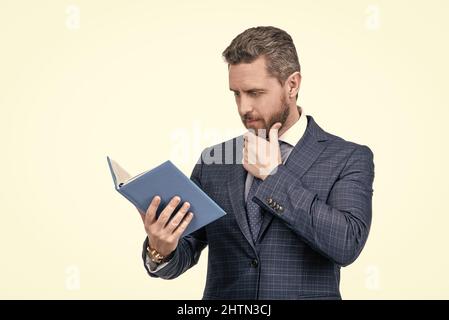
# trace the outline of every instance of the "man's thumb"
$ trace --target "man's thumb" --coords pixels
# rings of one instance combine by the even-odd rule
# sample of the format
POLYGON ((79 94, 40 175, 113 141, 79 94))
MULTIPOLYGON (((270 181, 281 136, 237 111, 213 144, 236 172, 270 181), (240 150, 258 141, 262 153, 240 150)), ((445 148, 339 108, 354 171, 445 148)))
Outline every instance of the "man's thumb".
POLYGON ((282 126, 283 125, 279 122, 274 123, 270 129, 270 131, 269 135, 270 141, 277 140, 278 138, 278 131, 282 126))
POLYGON ((282 126, 283 125, 279 122, 276 122, 276 123, 272 125, 271 129, 279 130, 282 126))

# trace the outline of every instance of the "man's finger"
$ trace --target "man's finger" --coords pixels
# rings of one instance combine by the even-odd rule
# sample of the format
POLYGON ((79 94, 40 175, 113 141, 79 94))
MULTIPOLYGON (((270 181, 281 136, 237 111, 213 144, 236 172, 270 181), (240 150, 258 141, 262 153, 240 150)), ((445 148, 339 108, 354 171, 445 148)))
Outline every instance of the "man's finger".
POLYGON ((179 238, 186 229, 190 222, 192 221, 193 217, 193 213, 191 212, 189 212, 184 218, 177 228, 175 230, 173 233, 174 236, 178 238, 179 238))
POLYGON ((278 141, 278 132, 282 125, 280 122, 276 122, 275 125, 274 123, 270 129, 269 136, 270 142, 277 141, 278 141))
POLYGON ((160 214, 157 220, 157 224, 158 223, 160 228, 164 228, 167 223, 167 222, 178 205, 182 199, 178 196, 174 196, 160 214))
POLYGON ((167 230, 171 235, 173 232, 179 225, 182 221, 184 217, 187 213, 190 207, 190 204, 187 202, 185 202, 182 206, 181 208, 176 214, 169 222, 166 227, 167 230))
POLYGON ((250 163, 256 163, 257 159, 258 149, 260 149, 260 143, 263 143, 263 141, 260 141, 261 138, 253 134, 249 134, 247 142, 247 146, 246 148, 247 154, 247 158, 250 163))
POLYGON ((244 155, 243 162, 244 164, 248 164, 255 165, 257 162, 257 155, 255 153, 251 153, 251 154, 247 151, 244 155))
POLYGON ((160 197, 156 195, 152 200, 146 212, 146 214, 144 218, 144 224, 145 222, 149 223, 153 223, 156 218, 156 213, 160 203, 161 199, 160 197))

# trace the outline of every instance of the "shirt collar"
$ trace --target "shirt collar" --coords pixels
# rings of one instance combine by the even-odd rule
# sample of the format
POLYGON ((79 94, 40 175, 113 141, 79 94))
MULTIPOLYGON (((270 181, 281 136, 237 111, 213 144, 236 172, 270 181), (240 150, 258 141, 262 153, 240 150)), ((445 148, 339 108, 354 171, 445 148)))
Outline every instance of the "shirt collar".
POLYGON ((306 115, 304 111, 304 108, 300 107, 298 107, 299 111, 301 112, 299 120, 298 120, 285 132, 277 139, 284 142, 294 147, 302 137, 304 135, 307 125, 307 120, 306 115))

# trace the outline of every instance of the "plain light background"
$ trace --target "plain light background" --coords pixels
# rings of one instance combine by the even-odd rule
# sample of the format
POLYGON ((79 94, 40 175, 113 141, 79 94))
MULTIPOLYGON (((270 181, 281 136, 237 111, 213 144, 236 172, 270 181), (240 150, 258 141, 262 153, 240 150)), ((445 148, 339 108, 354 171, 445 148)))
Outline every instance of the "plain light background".
POLYGON ((449 299, 448 216, 448 113, 447 78, 449 71, 447 38, 449 6, 448 1, 364 1, 138 1, 0 1, 0 144, 1 148, 0 221, 0 299, 201 299, 205 282, 207 254, 205 249, 198 265, 177 279, 170 281, 148 278, 142 265, 140 254, 145 235, 140 217, 131 204, 114 190, 105 158, 108 154, 135 175, 170 158, 188 175, 203 148, 244 132, 232 94, 228 90, 227 68, 220 54, 234 37, 247 28, 260 25, 274 25, 287 31, 293 38, 299 54, 303 78, 298 103, 328 132, 370 147, 374 151, 375 171, 372 229, 365 249, 355 263, 342 269, 341 290, 344 299, 449 299))

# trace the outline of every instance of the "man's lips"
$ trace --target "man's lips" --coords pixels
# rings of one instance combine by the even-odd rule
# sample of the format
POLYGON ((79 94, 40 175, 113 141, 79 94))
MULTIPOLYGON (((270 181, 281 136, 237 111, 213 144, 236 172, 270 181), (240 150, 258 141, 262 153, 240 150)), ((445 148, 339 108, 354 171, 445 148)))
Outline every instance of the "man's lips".
POLYGON ((256 122, 260 120, 258 119, 249 119, 244 123, 249 124, 251 124, 256 122))

